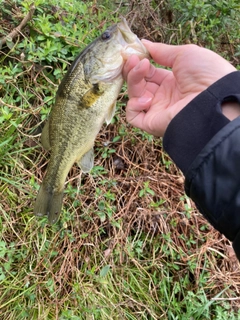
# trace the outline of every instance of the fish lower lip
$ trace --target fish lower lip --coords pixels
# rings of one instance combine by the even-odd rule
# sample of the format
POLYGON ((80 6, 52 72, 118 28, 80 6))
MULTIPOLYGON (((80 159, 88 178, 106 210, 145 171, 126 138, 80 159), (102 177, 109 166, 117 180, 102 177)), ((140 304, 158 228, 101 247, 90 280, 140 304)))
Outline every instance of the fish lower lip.
POLYGON ((123 16, 121 22, 118 23, 118 27, 123 30, 130 32, 131 32, 131 31, 128 25, 127 21, 123 16))

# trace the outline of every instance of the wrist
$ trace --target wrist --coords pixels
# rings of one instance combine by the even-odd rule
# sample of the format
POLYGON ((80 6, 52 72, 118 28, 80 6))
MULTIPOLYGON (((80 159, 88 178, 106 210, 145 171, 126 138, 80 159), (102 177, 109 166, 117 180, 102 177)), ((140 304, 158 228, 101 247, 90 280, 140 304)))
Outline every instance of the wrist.
POLYGON ((229 119, 231 121, 240 116, 240 103, 236 102, 224 102, 221 107, 222 107, 222 111, 223 115, 229 119))

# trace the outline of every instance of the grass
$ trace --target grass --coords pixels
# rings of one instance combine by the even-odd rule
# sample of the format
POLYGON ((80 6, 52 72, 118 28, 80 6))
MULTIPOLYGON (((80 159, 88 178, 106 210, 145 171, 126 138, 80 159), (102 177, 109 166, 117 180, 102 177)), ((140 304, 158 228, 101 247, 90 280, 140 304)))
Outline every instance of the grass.
MULTIPOLYGON (((239 41, 239 8, 238 1, 215 1, 214 7, 211 1, 124 1, 117 3, 110 1, 57 1, 33 0, 36 7, 33 17, 15 38, 10 38, 1 46, 0 83, 0 171, 0 318, 9 320, 36 319, 85 319, 124 319, 128 320, 161 319, 175 320, 238 319, 240 315, 238 304, 239 290, 239 265, 227 240, 217 232, 204 220, 190 200, 184 195, 183 176, 163 151, 161 141, 127 124, 125 118, 125 107, 127 99, 124 88, 119 97, 117 112, 112 123, 102 128, 95 145, 95 166, 89 175, 81 174, 76 165, 71 169, 66 186, 63 211, 59 223, 49 227, 45 218, 37 219, 31 213, 38 189, 45 172, 49 154, 43 150, 39 142, 41 129, 53 103, 57 87, 74 57, 108 25, 116 21, 122 13, 132 24, 132 28, 139 36, 155 41, 177 44, 193 42, 216 50, 238 67, 239 41)), ((15 0, 2 0, 0 16, 2 23, 0 29, 0 39, 5 39, 29 12, 31 2, 15 0)))

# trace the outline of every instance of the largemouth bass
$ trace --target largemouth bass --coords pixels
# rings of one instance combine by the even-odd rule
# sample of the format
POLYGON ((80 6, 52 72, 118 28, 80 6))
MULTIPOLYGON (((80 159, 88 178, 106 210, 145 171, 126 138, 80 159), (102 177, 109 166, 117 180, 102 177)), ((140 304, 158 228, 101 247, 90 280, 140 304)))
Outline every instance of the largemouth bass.
POLYGON ((94 160, 93 148, 95 139, 101 128, 104 122, 110 123, 115 111, 115 104, 123 84, 122 69, 125 61, 130 54, 137 54, 140 58, 149 57, 148 52, 136 35, 131 31, 125 19, 122 19, 122 21, 110 27, 99 37, 85 48, 74 61, 59 86, 56 96, 56 101, 50 113, 49 118, 42 132, 41 141, 43 145, 47 150, 51 150, 51 154, 46 173, 38 193, 34 209, 34 214, 38 216, 47 215, 50 224, 57 221, 61 211, 65 181, 69 171, 74 163, 78 163, 83 172, 89 172, 93 166, 94 160))

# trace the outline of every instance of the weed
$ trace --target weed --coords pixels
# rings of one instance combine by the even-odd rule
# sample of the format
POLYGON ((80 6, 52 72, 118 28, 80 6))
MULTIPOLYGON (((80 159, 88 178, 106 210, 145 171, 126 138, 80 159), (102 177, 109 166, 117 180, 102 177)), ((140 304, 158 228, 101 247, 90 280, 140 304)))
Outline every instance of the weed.
POLYGON ((50 155, 40 145, 39 138, 43 124, 53 104, 57 88, 72 61, 81 50, 101 33, 105 26, 116 22, 120 15, 124 15, 132 24, 132 28, 139 36, 168 43, 185 43, 190 41, 213 48, 221 48, 220 52, 236 64, 240 65, 233 53, 239 53, 239 30, 238 1, 134 1, 89 1, 37 0, 31 1, 1 0, 1 17, 0 36, 1 40, 18 26, 29 11, 32 3, 36 6, 34 16, 15 38, 7 38, 6 44, 1 45, 0 84, 0 171, 0 310, 2 319, 16 320, 31 319, 79 319, 127 319, 131 320, 184 319, 236 319, 240 316, 237 303, 239 292, 239 273, 228 241, 211 228, 184 194, 182 176, 162 149, 161 140, 130 126, 125 120, 126 85, 118 101, 116 113, 109 127, 104 127, 97 138, 95 165, 90 174, 80 174, 76 165, 71 170, 65 192, 64 203, 61 219, 56 225, 48 226, 46 217, 36 219, 32 214, 33 204, 50 155), (117 167, 114 163, 115 156, 121 163, 117 167))
POLYGON ((139 192, 139 197, 143 197, 147 195, 149 195, 154 196, 155 194, 155 193, 149 186, 149 181, 147 181, 143 183, 144 187, 139 192))

